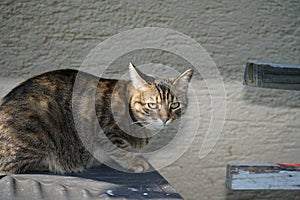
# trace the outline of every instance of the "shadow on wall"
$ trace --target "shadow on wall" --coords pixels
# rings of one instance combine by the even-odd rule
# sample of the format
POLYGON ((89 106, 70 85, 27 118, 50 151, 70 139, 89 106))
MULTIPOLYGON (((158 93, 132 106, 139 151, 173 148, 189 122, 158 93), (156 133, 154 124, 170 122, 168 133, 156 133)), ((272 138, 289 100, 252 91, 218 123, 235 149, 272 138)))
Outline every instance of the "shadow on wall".
POLYGON ((265 88, 253 87, 245 86, 243 90, 243 100, 249 104, 261 105, 264 106, 275 108, 279 107, 288 108, 300 108, 300 91, 285 90, 277 89, 269 89, 265 88))

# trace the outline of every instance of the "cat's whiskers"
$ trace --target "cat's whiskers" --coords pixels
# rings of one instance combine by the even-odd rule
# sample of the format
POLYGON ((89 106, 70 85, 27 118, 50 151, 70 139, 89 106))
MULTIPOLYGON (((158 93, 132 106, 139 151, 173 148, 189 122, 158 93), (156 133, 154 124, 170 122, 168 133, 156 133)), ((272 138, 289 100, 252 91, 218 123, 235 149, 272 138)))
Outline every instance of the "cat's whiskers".
POLYGON ((135 124, 149 122, 147 121, 136 121, 131 123, 132 125, 135 124))
POLYGON ((152 121, 151 123, 144 125, 143 126, 144 129, 149 129, 153 131, 157 131, 162 129, 164 127, 156 128, 156 127, 153 123, 152 121))

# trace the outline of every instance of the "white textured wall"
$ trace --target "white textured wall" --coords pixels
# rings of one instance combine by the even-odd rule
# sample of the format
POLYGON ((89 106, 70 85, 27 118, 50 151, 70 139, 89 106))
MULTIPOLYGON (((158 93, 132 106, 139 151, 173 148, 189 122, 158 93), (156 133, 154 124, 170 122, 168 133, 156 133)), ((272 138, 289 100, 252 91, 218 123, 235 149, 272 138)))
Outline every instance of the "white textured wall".
MULTIPOLYGON (((139 27, 152 26, 170 28, 181 32, 189 36, 201 44, 208 52, 216 63, 221 73, 225 83, 227 104, 227 116, 222 134, 215 148, 206 158, 202 159, 198 156, 203 135, 199 134, 191 147, 179 160, 161 171, 168 181, 187 199, 293 199, 300 198, 299 193, 293 192, 239 192, 235 193, 225 190, 225 170, 227 163, 256 162, 260 163, 271 162, 299 162, 300 156, 300 93, 295 91, 287 91, 266 89, 248 88, 242 86, 242 79, 245 63, 249 61, 257 61, 300 65, 300 4, 299 0, 278 1, 248 1, 228 0, 220 1, 198 0, 176 1, 148 1, 144 0, 132 1, 95 1, 56 1, 52 0, 44 1, 8 1, 3 0, 0 4, 0 62, 1 70, 0 91, 2 97, 17 82, 38 73, 48 70, 60 68, 74 68, 79 67, 84 58, 96 44, 113 35, 126 30, 139 27)), ((147 59, 159 60, 160 56, 165 56, 165 65, 173 62, 171 56, 154 52, 148 52, 147 59)), ((204 117, 198 120, 207 125, 208 118, 204 117)), ((205 110, 204 103, 201 108, 205 110)))

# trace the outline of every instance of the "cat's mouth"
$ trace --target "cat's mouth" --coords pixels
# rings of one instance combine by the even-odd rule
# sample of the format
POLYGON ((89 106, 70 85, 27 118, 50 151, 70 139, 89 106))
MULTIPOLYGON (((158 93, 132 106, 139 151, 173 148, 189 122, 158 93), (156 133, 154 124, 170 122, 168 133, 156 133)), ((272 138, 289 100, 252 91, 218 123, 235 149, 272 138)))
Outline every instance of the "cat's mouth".
POLYGON ((142 122, 143 127, 145 127, 147 129, 154 131, 158 131, 164 128, 169 125, 172 120, 173 119, 169 119, 164 122, 163 120, 159 119, 155 120, 150 120, 143 123, 142 122))

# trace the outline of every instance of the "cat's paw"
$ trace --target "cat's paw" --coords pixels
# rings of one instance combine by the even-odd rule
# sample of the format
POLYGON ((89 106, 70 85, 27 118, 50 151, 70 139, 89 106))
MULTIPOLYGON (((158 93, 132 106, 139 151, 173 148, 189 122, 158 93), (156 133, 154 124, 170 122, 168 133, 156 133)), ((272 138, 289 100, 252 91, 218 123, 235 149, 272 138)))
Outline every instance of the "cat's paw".
POLYGON ((129 169, 134 172, 137 173, 142 173, 148 171, 150 168, 150 166, 147 161, 143 158, 139 157, 140 158, 136 158, 134 162, 129 169))

